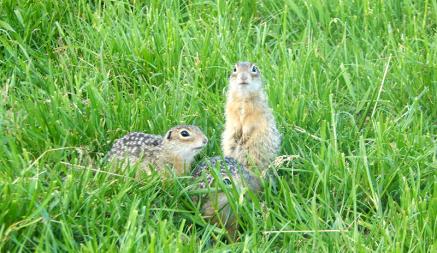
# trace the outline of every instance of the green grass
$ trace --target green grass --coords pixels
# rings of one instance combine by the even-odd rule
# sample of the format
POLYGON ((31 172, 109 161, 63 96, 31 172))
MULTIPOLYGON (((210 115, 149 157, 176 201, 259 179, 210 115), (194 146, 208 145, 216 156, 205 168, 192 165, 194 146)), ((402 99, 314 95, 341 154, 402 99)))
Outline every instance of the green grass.
POLYGON ((368 252, 437 252, 437 162, 436 158, 437 106, 437 0, 339 1, 308 0, 290 1, 145 1, 26 1, 0 0, 0 251, 78 251, 91 252, 124 251, 239 251, 368 252), (186 123, 199 125, 210 139, 209 146, 198 158, 220 154, 220 135, 223 130, 224 92, 232 65, 239 60, 253 60, 261 69, 270 101, 283 136, 281 155, 299 155, 297 159, 277 169, 277 193, 266 181, 263 193, 235 205, 241 226, 240 240, 227 243, 225 231, 205 222, 189 199, 189 179, 180 178, 163 185, 156 177, 134 180, 135 170, 115 171, 103 166, 100 172, 94 171, 115 139, 130 131, 162 133, 175 124, 186 123))

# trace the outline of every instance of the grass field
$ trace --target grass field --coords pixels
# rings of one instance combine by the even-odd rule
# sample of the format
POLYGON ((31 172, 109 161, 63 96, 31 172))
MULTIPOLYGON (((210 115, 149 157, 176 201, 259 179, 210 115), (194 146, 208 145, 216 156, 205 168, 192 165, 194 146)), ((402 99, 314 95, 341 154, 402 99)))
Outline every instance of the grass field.
POLYGON ((436 149, 437 115, 437 1, 385 0, 325 1, 321 0, 273 1, 127 1, 118 0, 110 1, 28 1, 0 0, 0 251, 149 252, 223 251, 384 252, 437 252, 437 170, 436 149), (132 130, 162 134, 173 125, 183 123, 200 125, 210 139, 208 147, 198 158, 221 154, 220 139, 224 121, 223 112, 227 77, 237 60, 249 60, 257 63, 262 73, 269 99, 283 137, 281 155, 296 155, 294 160, 277 168, 277 192, 267 181, 261 195, 235 204, 241 227, 239 241, 227 242, 225 231, 204 221, 189 199, 189 178, 175 178, 165 185, 156 176, 136 181, 134 168, 124 171, 109 168, 102 163, 103 157, 115 139, 132 130))

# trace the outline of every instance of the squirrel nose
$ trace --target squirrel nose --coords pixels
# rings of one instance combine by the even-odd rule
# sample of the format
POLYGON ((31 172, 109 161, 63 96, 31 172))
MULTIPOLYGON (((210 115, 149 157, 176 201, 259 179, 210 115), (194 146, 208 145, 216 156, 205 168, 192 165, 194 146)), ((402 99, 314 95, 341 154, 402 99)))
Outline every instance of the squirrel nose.
POLYGON ((205 137, 203 140, 203 144, 206 145, 208 143, 208 139, 205 137))
POLYGON ((241 81, 247 81, 248 80, 248 76, 244 73, 242 73, 239 78, 241 81))

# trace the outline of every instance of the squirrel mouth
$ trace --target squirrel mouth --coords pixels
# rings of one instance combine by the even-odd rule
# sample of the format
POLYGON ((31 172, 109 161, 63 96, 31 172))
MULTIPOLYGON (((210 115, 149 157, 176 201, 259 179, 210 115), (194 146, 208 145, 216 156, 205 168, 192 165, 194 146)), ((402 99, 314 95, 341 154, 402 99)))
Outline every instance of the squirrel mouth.
POLYGON ((203 148, 205 146, 201 146, 193 148, 193 150, 199 150, 203 148))
POLYGON ((248 85, 250 83, 246 82, 241 82, 238 84, 243 85, 248 85))

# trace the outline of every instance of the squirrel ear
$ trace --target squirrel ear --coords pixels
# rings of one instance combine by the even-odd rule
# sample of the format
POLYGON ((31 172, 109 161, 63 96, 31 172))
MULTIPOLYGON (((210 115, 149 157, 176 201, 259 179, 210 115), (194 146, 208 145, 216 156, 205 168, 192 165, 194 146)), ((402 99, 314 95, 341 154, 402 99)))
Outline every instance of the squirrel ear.
POLYGON ((173 131, 169 130, 166 135, 165 138, 169 140, 171 139, 171 136, 172 132, 173 131))

